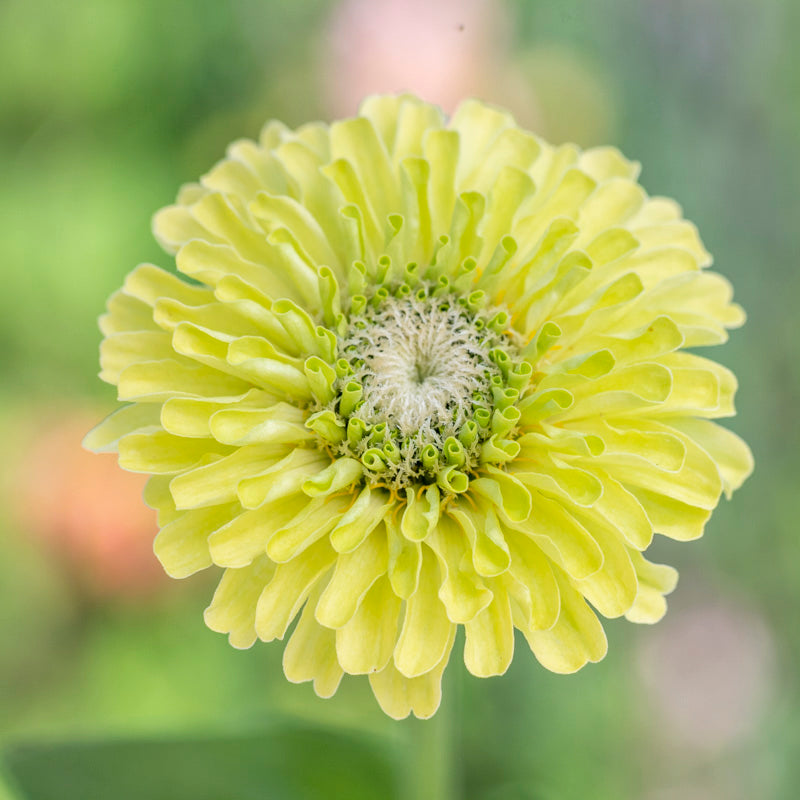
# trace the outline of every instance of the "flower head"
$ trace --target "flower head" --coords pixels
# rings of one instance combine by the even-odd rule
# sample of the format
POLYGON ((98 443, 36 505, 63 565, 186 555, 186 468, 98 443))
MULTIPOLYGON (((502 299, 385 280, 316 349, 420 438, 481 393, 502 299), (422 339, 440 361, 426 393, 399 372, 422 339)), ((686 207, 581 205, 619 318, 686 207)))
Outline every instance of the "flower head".
POLYGON ((705 269, 711 259, 674 201, 649 197, 636 182, 638 167, 610 148, 553 147, 516 127, 510 115, 472 100, 462 104, 451 119, 410 95, 368 98, 357 118, 291 130, 271 122, 256 142, 235 142, 225 159, 154 218, 155 233, 190 283, 148 264, 134 269, 102 318, 101 377, 117 385, 124 406, 88 436, 89 448, 118 451, 123 468, 151 474, 145 497, 160 515, 155 551, 167 571, 178 578, 213 565, 226 569, 205 620, 238 647, 285 637, 299 615, 283 654, 289 680, 312 681, 319 695, 333 695, 343 674, 367 674, 380 706, 393 717, 433 715, 458 625, 465 627, 465 666, 478 677, 504 673, 512 658, 516 627, 544 667, 565 674, 604 657, 607 641, 596 614, 652 623, 662 616, 677 573, 642 556, 655 532, 685 541, 699 536, 722 492, 737 489, 752 467, 745 443, 710 419, 733 415, 734 377, 727 369, 684 348, 721 343, 744 318, 725 279, 705 269))

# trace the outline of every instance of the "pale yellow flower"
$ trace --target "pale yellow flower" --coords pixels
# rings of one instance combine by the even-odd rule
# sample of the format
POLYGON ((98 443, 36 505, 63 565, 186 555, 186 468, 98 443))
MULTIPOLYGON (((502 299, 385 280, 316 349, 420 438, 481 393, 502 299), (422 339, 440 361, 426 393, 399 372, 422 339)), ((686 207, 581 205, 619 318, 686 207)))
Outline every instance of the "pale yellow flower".
POLYGON ((238 647, 284 638, 299 615, 284 652, 284 670, 291 681, 311 681, 321 696, 333 695, 344 673, 367 675, 382 709, 394 717, 433 715, 458 626, 465 629, 464 661, 475 676, 503 674, 512 659, 516 627, 545 668, 566 674, 605 656, 606 638, 596 614, 652 623, 662 616, 677 573, 642 556, 656 532, 682 541, 699 537, 721 494, 737 488, 753 467, 749 449, 734 435, 709 420, 732 415, 736 380, 726 368, 684 349, 720 343, 744 318, 725 279, 705 269, 712 260, 674 201, 649 197, 636 181, 638 167, 610 148, 553 147, 517 127, 510 115, 472 100, 462 104, 451 119, 414 97, 368 98, 357 118, 292 130, 270 122, 257 142, 235 142, 226 158, 155 217, 155 234, 192 284, 147 264, 131 273, 103 316, 102 378, 117 385, 124 406, 88 436, 89 448, 118 451, 123 468, 151 474, 145 498, 160 514, 156 552, 167 572, 179 578, 213 565, 226 569, 205 620, 238 647))

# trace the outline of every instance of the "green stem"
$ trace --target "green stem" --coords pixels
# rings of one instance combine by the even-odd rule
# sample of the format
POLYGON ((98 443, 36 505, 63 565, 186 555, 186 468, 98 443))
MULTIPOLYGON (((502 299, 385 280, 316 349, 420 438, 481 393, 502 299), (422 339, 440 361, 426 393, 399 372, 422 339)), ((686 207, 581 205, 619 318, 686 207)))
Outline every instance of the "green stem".
MULTIPOLYGON (((432 718, 425 720, 412 719, 407 722, 408 750, 410 755, 406 765, 402 796, 408 800, 456 800, 460 796, 454 767, 456 763, 455 720, 454 714, 458 701, 454 693, 453 681, 445 681, 450 685, 446 687, 440 708, 432 718)), ((445 670, 445 677, 461 665, 457 664, 445 670)))

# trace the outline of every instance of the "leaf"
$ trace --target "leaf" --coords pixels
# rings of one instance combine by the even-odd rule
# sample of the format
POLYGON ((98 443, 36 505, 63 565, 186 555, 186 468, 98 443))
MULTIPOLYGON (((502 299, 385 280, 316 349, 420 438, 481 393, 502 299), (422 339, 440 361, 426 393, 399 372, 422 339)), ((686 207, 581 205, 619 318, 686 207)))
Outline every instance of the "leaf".
POLYGON ((393 764, 377 744, 338 732, 276 726, 273 730, 252 735, 184 740, 156 740, 22 744, 9 747, 4 754, 5 768, 21 800, 84 800, 88 798, 123 800, 290 800, 324 800, 335 795, 353 800, 397 797, 393 764))

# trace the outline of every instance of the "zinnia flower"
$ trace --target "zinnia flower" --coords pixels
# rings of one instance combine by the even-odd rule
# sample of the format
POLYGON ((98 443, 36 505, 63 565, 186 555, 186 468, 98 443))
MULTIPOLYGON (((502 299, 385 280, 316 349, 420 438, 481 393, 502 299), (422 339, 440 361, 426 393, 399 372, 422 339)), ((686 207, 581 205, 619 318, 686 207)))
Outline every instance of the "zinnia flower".
POLYGON ((458 626, 465 628, 464 664, 476 676, 501 675, 512 661, 516 627, 544 667, 565 674, 604 657, 607 639, 596 614, 652 623, 662 616, 677 573, 642 556, 655 532, 680 540, 697 539, 723 491, 730 494, 752 470, 745 443, 710 419, 732 415, 735 378, 726 368, 684 349, 720 343, 744 318, 725 279, 704 269, 712 260, 673 200, 649 197, 636 181, 638 167, 610 148, 553 147, 519 128, 507 113, 467 100, 448 121, 437 108, 406 95, 368 98, 357 118, 291 130, 273 121, 256 141, 236 141, 225 159, 154 218, 155 234, 191 283, 151 265, 138 266, 111 300, 102 321, 101 378, 117 385, 122 407, 88 436, 88 447, 118 451, 122 468, 151 474, 145 495, 160 517, 155 551, 168 573, 180 578, 215 564, 225 570, 205 620, 238 647, 284 638, 299 615, 284 652, 284 670, 290 681, 311 681, 321 696, 333 695, 344 673, 367 675, 380 706, 392 717, 433 715, 458 626))

